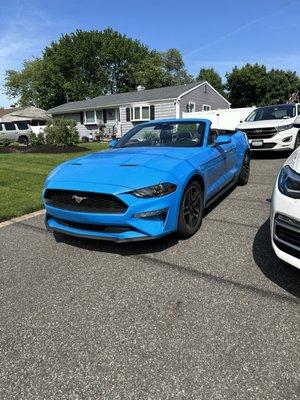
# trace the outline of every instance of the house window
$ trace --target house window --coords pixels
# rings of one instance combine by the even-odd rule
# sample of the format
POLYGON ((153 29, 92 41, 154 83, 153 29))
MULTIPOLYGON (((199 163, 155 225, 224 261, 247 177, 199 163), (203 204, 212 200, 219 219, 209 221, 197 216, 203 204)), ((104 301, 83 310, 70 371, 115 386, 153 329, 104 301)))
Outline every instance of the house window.
POLYGON ((150 106, 135 106, 130 109, 130 117, 132 121, 143 121, 150 120, 150 106))
POLYGON ((196 106, 195 102, 191 102, 191 101, 187 104, 186 108, 188 113, 189 112, 195 112, 196 108, 196 106))
POLYGON ((84 114, 85 118, 84 119, 84 123, 87 124, 94 124, 98 123, 96 121, 96 113, 93 109, 93 111, 85 111, 84 114))
POLYGON ((107 120, 116 120, 116 113, 115 109, 107 109, 107 120))
POLYGON ((211 109, 211 105, 203 104, 202 109, 204 111, 210 111, 211 109))
POLYGON ((142 119, 145 120, 149 120, 150 118, 150 108, 148 106, 144 106, 143 108, 142 106, 142 119))
POLYGON ((96 110, 96 116, 97 122, 99 121, 103 122, 103 111, 101 110, 96 110))

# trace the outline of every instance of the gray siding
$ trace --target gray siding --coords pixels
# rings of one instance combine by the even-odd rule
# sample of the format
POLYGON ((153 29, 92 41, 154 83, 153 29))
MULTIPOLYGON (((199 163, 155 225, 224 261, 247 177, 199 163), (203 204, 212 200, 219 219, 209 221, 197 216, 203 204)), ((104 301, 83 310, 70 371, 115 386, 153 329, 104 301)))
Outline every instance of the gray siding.
POLYGON ((226 109, 230 108, 230 105, 208 85, 205 84, 183 96, 180 101, 180 113, 187 112, 187 106, 190 101, 195 103, 196 107, 195 111, 202 111, 203 104, 211 106, 211 109, 226 109))
POLYGON ((175 118, 176 116, 176 109, 175 100, 167 102, 160 103, 156 103, 155 106, 155 119, 171 118, 175 118))

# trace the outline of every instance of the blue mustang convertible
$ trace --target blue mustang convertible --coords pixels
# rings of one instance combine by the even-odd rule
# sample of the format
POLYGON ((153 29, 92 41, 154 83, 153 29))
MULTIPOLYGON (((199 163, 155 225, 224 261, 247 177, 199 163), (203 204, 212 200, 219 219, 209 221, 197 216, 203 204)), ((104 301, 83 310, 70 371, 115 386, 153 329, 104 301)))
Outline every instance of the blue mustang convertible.
POLYGON ((250 156, 248 140, 242 131, 223 131, 211 129, 211 122, 204 119, 170 119, 168 120, 155 120, 137 125, 119 140, 110 142, 112 149, 90 154, 61 164, 50 173, 45 182, 43 197, 46 210, 46 225, 49 230, 79 237, 117 241, 153 239, 175 232, 181 237, 186 238, 192 236, 200 227, 204 209, 233 185, 237 183, 243 185, 248 182, 250 167, 250 156))

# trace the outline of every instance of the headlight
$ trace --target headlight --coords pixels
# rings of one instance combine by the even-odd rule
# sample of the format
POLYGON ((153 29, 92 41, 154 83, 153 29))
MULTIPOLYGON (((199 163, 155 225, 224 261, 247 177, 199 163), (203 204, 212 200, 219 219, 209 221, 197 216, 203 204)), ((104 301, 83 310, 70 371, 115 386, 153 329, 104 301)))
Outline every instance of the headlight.
POLYGON ((278 183, 278 187, 281 193, 289 197, 297 199, 300 199, 300 174, 296 173, 289 165, 285 165, 282 169, 279 176, 278 183))
POLYGON ((280 126, 276 127, 277 131, 278 132, 279 132, 291 129, 294 127, 294 124, 290 124, 288 125, 280 126))
POLYGON ((130 193, 137 197, 142 198, 161 197, 169 194, 175 191, 177 187, 177 186, 171 183, 164 183, 160 184, 144 188, 135 190, 131 192, 130 193))

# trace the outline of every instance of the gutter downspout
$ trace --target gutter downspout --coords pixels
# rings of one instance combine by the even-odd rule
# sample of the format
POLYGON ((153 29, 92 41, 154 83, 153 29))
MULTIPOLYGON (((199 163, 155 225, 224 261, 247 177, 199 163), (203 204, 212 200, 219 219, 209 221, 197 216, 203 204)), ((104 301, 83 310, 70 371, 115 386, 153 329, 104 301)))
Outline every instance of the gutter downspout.
POLYGON ((175 103, 176 113, 176 119, 180 118, 180 98, 178 97, 175 103))

